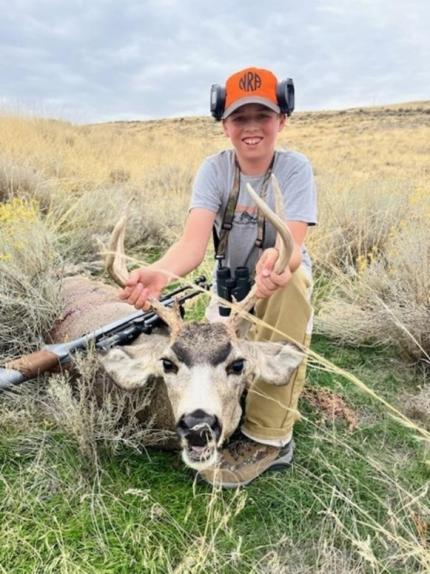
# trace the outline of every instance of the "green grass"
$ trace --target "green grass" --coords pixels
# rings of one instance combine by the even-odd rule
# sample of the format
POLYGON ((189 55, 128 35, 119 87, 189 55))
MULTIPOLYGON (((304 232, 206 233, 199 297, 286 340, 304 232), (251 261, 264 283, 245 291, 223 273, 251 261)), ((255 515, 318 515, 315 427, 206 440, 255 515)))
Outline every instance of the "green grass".
MULTIPOLYGON (((0 451, 0 573, 93 573, 169 572, 276 573, 387 572, 400 574, 429 571, 430 559, 425 540, 430 510, 426 491, 429 475, 422 442, 417 440, 413 432, 396 422, 379 403, 371 400, 339 377, 312 368, 309 374, 309 385, 330 389, 343 397, 358 416, 359 426, 351 433, 343 421, 327 421, 306 400, 302 401, 303 418, 296 427, 297 450, 293 466, 287 472, 266 474, 241 491, 213 491, 210 486, 196 482, 175 453, 119 448, 112 450, 100 446, 96 464, 82 455, 77 443, 54 425, 33 413, 1 420, 0 451), (28 429, 22 428, 26 415, 29 419, 28 429)), ((312 348, 343 367, 355 365, 361 378, 393 404, 410 383, 411 375, 395 375, 384 366, 391 359, 383 350, 341 349, 316 336, 312 348)))

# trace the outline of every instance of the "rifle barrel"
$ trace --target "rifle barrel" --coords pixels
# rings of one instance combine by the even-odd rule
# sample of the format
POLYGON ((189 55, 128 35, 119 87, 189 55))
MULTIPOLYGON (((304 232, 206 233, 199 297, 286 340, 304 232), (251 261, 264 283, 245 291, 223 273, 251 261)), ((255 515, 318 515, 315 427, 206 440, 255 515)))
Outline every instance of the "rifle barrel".
POLYGON ((20 372, 16 370, 12 369, 4 368, 0 368, 0 390, 4 390, 21 383, 27 380, 25 376, 20 372))

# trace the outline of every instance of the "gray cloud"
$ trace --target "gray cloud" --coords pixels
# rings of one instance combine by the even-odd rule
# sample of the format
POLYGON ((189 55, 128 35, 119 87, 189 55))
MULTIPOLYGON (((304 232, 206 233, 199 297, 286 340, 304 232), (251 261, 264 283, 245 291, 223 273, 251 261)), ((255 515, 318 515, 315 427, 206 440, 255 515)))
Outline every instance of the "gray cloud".
POLYGON ((295 79, 298 109, 334 108, 429 98, 429 42, 427 28, 430 12, 426 0, 397 1, 393 0, 319 0, 298 2, 270 0, 260 4, 238 0, 234 3, 223 0, 213 3, 202 3, 197 0, 132 0, 128 1, 102 0, 63 2, 51 0, 15 0, 14 4, 0 0, 0 55, 2 63, 0 98, 4 105, 64 117, 79 122, 176 116, 208 113, 208 92, 211 83, 222 83, 229 74, 248 65, 269 67, 281 78, 291 76, 295 79))

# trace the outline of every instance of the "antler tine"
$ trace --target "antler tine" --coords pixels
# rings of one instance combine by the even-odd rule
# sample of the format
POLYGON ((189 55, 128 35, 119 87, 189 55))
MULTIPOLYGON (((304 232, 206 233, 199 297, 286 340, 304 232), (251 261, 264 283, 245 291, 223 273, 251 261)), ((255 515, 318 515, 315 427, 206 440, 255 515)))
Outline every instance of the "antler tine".
POLYGON ((105 266, 108 273, 115 282, 122 287, 123 287, 127 280, 129 275, 126 263, 126 257, 124 249, 124 244, 125 232, 127 217, 125 213, 120 219, 115 226, 110 239, 108 247, 108 251, 105 256, 105 266))
MULTIPOLYGON (((271 177, 274 193, 276 214, 262 201, 262 205, 258 204, 265 214, 269 221, 273 224, 281 239, 279 256, 275 265, 275 273, 282 273, 290 260, 294 249, 294 240, 285 222, 283 215, 283 203, 282 192, 277 179, 273 173, 271 177)), ((261 202, 261 198, 257 195, 259 202, 261 202)))
MULTIPOLYGON (((286 267, 291 257, 294 247, 294 240, 283 218, 283 207, 282 194, 276 177, 272 174, 272 185, 274 193, 276 213, 272 211, 262 198, 257 194, 249 183, 247 185, 247 191, 268 220, 275 228, 281 240, 280 243, 279 255, 275 265, 274 271, 277 273, 282 273, 286 267)), ((256 285, 254 284, 247 296, 241 302, 236 304, 228 321, 229 324, 236 332, 239 328, 243 312, 249 312, 257 301, 256 290, 256 285)))
POLYGON ((179 306, 176 301, 172 308, 167 307, 162 304, 158 299, 153 298, 149 298, 149 303, 153 309, 157 314, 168 326, 170 330, 170 335, 174 338, 180 330, 183 325, 183 321, 179 310, 179 306))

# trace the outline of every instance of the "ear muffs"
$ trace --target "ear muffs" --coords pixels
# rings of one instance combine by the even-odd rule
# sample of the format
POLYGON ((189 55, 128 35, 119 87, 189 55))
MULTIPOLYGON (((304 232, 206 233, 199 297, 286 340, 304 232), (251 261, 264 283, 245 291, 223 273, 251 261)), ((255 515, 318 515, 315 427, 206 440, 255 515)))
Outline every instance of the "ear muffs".
POLYGON ((277 98, 278 104, 282 113, 290 116, 294 109, 295 101, 295 96, 293 80, 291 78, 287 78, 285 81, 281 81, 277 86, 277 98))
POLYGON ((213 84, 211 87, 210 96, 210 111, 213 117, 218 121, 220 121, 224 112, 225 106, 226 95, 225 88, 217 84, 213 84))
MULTIPOLYGON (((281 113, 290 116, 294 109, 295 102, 294 93, 295 95, 293 81, 290 77, 277 84, 277 100, 281 113)), ((212 84, 210 92, 210 110, 211 114, 217 121, 221 120, 225 109, 226 93, 225 88, 218 84, 212 84)))

